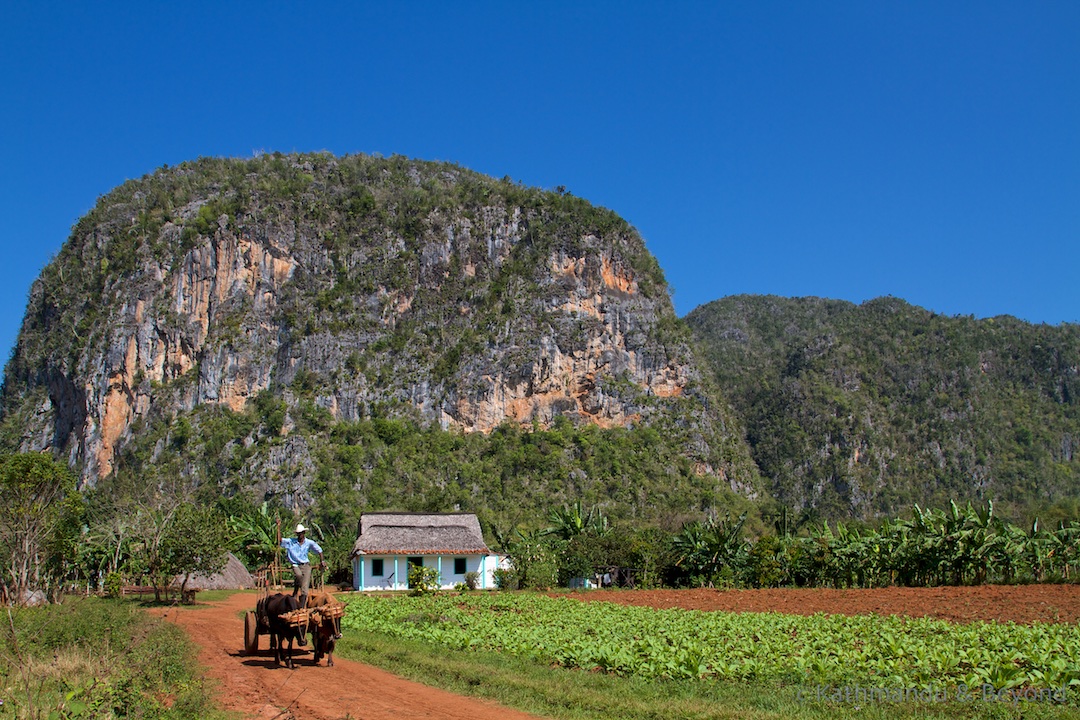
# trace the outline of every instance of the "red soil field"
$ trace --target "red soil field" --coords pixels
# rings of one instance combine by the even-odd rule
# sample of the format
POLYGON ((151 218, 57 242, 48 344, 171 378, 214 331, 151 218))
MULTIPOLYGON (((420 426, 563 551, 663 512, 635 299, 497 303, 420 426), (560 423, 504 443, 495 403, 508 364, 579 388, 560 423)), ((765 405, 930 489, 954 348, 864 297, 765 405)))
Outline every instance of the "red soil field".
POLYGON ((569 594, 584 601, 606 601, 640 606, 738 612, 777 612, 789 614, 810 615, 817 613, 899 615, 915 617, 930 617, 961 623, 975 621, 1073 623, 1080 619, 1080 585, 1028 585, 1006 586, 987 585, 970 587, 850 589, 783 589, 737 590, 700 589, 682 590, 596 590, 569 594))

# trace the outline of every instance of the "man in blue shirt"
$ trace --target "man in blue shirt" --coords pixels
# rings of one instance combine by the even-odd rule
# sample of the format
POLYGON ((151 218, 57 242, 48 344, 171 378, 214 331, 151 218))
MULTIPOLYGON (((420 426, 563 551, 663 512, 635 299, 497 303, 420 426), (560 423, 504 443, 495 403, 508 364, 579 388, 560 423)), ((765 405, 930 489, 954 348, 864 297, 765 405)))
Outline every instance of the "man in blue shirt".
POLYGON ((292 566, 294 577, 293 597, 299 595, 298 601, 301 608, 306 607, 311 574, 311 567, 308 553, 313 552, 318 555, 320 568, 324 566, 322 548, 314 541, 306 538, 306 529, 302 524, 298 524, 295 530, 297 538, 286 538, 281 541, 281 547, 285 549, 288 563, 292 566))

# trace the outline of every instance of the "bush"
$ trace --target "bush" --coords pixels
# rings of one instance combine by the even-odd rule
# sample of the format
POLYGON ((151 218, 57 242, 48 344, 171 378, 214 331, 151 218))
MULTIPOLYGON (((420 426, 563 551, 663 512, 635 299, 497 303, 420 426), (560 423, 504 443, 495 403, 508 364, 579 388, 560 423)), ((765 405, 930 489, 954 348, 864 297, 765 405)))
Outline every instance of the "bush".
POLYGON ((104 580, 104 592, 106 597, 115 598, 120 597, 123 585, 123 578, 121 574, 117 572, 112 572, 107 574, 104 580))
POLYGON ((558 585, 559 575, 559 565, 557 559, 553 557, 545 557, 530 563, 521 581, 521 588, 540 590, 547 590, 558 585))
POLYGON ((438 572, 435 568, 427 567, 420 565, 414 565, 409 568, 408 577, 409 584, 412 595, 422 595, 435 593, 439 588, 439 576, 438 572))
POLYGON ((478 572, 474 571, 465 572, 464 579, 464 584, 468 590, 476 590, 479 586, 480 577, 478 572))
POLYGON ((500 590, 516 590, 519 586, 519 579, 514 569, 498 568, 493 571, 494 581, 496 588, 500 590))

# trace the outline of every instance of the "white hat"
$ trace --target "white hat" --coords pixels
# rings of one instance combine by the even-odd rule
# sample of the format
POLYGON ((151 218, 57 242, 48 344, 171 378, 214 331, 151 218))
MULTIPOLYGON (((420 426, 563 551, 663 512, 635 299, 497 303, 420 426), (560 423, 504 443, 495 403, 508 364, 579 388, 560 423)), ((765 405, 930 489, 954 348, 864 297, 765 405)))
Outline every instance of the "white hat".
POLYGON ((297 534, 305 532, 307 528, 302 524, 298 524, 295 529, 295 531, 297 534))

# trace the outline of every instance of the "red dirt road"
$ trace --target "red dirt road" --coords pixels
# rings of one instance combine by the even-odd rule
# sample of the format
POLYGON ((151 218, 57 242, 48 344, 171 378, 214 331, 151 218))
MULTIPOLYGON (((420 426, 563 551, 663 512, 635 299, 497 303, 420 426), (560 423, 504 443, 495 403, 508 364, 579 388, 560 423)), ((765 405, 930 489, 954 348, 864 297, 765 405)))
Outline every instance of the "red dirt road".
POLYGON ((710 589, 645 591, 638 590, 595 591, 571 594, 576 598, 588 601, 606 601, 639 606, 744 612, 775 612, 804 615, 817 613, 899 615, 914 617, 926 616, 955 622, 990 621, 1073 623, 1080 619, 1080 585, 991 586, 967 587, 852 589, 811 589, 718 590, 710 589))
POLYGON ((255 608, 255 595, 240 593, 222 601, 167 612, 167 618, 184 628, 200 648, 200 660, 220 685, 220 703, 224 708, 250 718, 288 720, 376 720, 408 718, 435 718, 455 720, 536 720, 535 716, 479 699, 464 697, 403 679, 373 667, 335 656, 335 667, 326 667, 324 659, 317 668, 312 665, 312 655, 306 647, 296 657, 298 666, 295 670, 277 668, 268 648, 268 636, 260 636, 260 653, 250 657, 243 654, 244 627, 241 612, 255 608))

